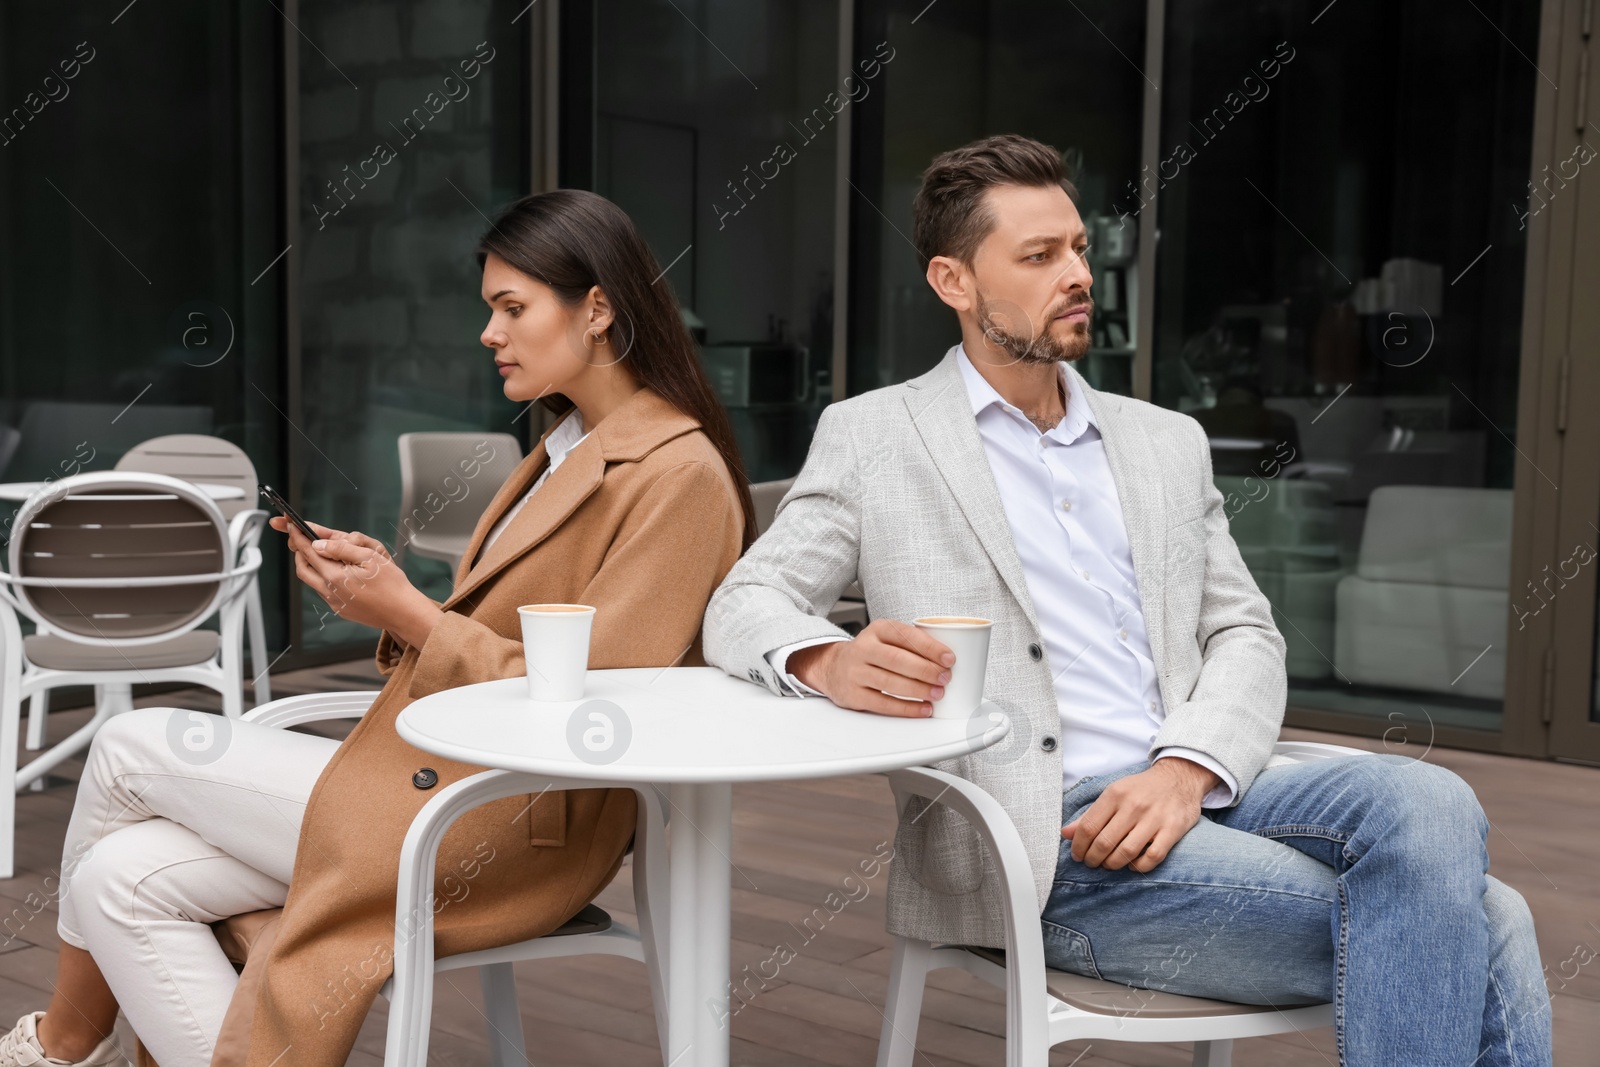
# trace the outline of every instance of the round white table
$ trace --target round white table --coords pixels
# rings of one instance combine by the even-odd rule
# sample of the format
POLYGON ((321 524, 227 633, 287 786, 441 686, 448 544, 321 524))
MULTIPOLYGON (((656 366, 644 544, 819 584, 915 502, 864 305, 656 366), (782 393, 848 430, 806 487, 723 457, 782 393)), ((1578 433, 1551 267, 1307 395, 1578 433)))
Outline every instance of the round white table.
MULTIPOLYGON (((46 481, 0 483, 0 501, 24 502, 42 488, 52 483, 46 481)), ((215 483, 196 482, 195 484, 213 500, 230 500, 244 498, 245 492, 241 487, 215 483)))
MULTIPOLYGON (((727 1067, 730 1034, 726 1025, 729 982, 732 783, 814 778, 888 771, 972 753, 1002 740, 1011 723, 992 703, 970 719, 905 719, 846 711, 821 698, 784 698, 711 667, 590 670, 582 701, 537 703, 528 698, 525 678, 504 679, 442 691, 413 701, 399 716, 396 729, 406 741, 430 753, 516 774, 508 781, 486 771, 480 800, 461 791, 473 778, 454 783, 450 819, 490 798, 537 790, 549 778, 617 786, 662 785, 670 806, 667 1034, 664 1041, 671 1067, 727 1067)), ((396 942, 387 1065, 424 1065, 432 984, 431 927, 396 942)), ((432 847, 407 848, 402 854, 397 915, 417 914, 431 924, 432 908, 417 906, 431 887, 442 825, 431 836, 432 847)))

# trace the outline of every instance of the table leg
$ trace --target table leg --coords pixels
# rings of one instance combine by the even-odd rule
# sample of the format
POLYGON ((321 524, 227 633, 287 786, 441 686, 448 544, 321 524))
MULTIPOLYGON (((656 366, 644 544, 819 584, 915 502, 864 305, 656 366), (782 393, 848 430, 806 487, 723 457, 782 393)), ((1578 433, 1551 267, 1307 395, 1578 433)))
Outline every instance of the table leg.
POLYGON ((670 813, 669 1032, 671 1058, 667 1067, 728 1067, 730 1014, 728 1008, 730 936, 731 820, 731 786, 727 784, 676 784, 669 786, 670 813))

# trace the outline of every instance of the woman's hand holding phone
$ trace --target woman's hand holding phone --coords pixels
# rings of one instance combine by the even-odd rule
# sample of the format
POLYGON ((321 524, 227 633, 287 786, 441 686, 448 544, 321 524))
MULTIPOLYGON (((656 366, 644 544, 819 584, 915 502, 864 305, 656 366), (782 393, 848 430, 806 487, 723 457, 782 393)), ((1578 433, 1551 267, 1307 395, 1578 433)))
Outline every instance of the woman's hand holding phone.
POLYGON ((437 604, 414 587, 381 542, 358 531, 344 532, 307 521, 322 540, 312 542, 285 516, 269 518, 271 527, 288 535, 290 549, 296 553, 296 576, 327 602, 340 618, 389 631, 410 646, 421 647, 442 613, 437 604))

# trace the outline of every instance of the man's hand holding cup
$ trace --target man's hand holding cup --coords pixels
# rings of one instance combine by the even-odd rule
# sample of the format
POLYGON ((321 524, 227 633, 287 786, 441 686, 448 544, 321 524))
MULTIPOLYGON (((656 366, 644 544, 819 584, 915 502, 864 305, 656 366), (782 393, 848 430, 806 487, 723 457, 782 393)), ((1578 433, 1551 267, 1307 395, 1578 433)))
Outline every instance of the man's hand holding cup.
POLYGON ((939 707, 944 715, 966 718, 981 700, 982 678, 986 667, 989 621, 944 616, 917 620, 916 624, 884 619, 874 620, 852 640, 815 645, 793 652, 785 665, 789 673, 842 708, 901 717, 929 717, 936 714, 935 702, 945 701, 947 690, 960 689, 966 707, 939 707), (966 670, 978 672, 969 682, 964 672, 956 683, 958 652, 934 633, 942 635, 960 648, 966 670))

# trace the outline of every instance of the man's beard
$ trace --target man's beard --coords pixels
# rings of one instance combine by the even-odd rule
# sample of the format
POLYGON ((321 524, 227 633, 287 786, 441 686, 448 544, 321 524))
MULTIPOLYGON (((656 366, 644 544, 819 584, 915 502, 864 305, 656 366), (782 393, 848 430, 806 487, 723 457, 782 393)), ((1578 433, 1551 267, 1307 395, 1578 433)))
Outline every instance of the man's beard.
POLYGON ((995 308, 980 290, 977 305, 977 319, 986 340, 1008 352, 1017 362, 1038 365, 1075 361, 1087 354, 1092 340, 1091 325, 1094 301, 1086 294, 1069 298, 1051 309, 1045 317, 1044 328, 1035 332, 1027 316, 1008 302, 1000 301, 1007 309, 995 308), (1070 325, 1070 334, 1066 341, 1057 340, 1050 329, 1058 317, 1081 307, 1090 315, 1083 322, 1070 325), (1028 335, 1022 336, 1013 331, 1018 323, 1029 326, 1028 335))

